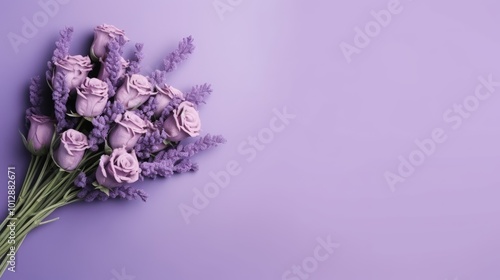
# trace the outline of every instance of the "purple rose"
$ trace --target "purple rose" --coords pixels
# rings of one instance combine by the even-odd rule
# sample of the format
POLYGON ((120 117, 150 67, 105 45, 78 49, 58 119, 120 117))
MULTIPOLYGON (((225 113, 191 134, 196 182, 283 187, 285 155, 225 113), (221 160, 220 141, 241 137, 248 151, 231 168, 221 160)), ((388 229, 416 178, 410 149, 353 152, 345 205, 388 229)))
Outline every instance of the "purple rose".
POLYGON ((32 150, 31 152, 35 154, 42 154, 48 151, 55 129, 55 121, 47 116, 39 115, 32 115, 28 117, 30 122, 30 126, 27 139, 29 146, 32 150))
POLYGON ((123 84, 117 91, 115 97, 116 100, 124 105, 128 109, 136 108, 142 104, 147 101, 150 96, 155 94, 152 90, 152 86, 146 77, 139 74, 132 74, 131 76, 127 75, 125 80, 123 84))
POLYGON ((136 182, 139 178, 141 170, 139 166, 138 160, 134 151, 129 152, 123 148, 117 148, 112 151, 111 155, 102 155, 100 159, 99 165, 96 171, 96 180, 101 185, 108 188, 112 188, 122 186, 125 184, 130 184, 136 182))
POLYGON ((52 85, 54 83, 57 73, 62 73, 64 77, 64 81, 66 86, 71 90, 81 85, 84 81, 88 74, 92 69, 92 65, 89 57, 87 56, 75 55, 77 56, 68 56, 55 62, 55 72, 52 78, 52 85))
POLYGON ((139 138, 149 129, 153 127, 152 123, 144 120, 134 113, 130 111, 126 111, 123 115, 119 115, 116 120, 115 119, 116 124, 110 132, 109 137, 109 143, 110 147, 114 149, 119 148, 124 148, 130 151, 135 146, 139 138))
MULTIPOLYGON (((109 73, 106 70, 106 64, 101 60, 101 66, 98 74, 98 78, 103 81, 104 81, 109 77, 109 73)), ((121 56, 120 62, 121 60, 121 67, 119 71, 118 72, 118 78, 120 78, 124 76, 126 71, 126 68, 129 67, 130 63, 122 57, 121 56)))
POLYGON ((200 134, 201 127, 201 123, 198 112, 197 112, 193 103, 187 101, 183 101, 177 108, 173 110, 172 114, 166 119, 163 126, 168 136, 168 140, 177 142, 182 140, 188 137, 194 137, 200 134))
POLYGON ((99 58, 103 58, 106 54, 106 47, 109 42, 113 39, 117 37, 122 36, 126 41, 130 40, 125 36, 124 30, 119 29, 112 25, 103 24, 98 26, 94 30, 94 39, 93 43, 91 47, 91 54, 95 57, 99 58))
POLYGON ((53 155, 55 161, 59 167, 67 171, 71 171, 77 168, 83 157, 86 149, 89 147, 87 137, 82 133, 78 131, 73 129, 69 129, 61 134, 61 137, 59 146, 53 155))
POLYGON ((166 84, 162 85, 164 86, 156 86, 156 90, 157 94, 155 98, 156 106, 155 112, 154 113, 155 117, 159 117, 172 99, 176 97, 180 98, 184 100, 184 98, 183 93, 179 90, 173 87, 166 84))
POLYGON ((77 97, 75 106, 78 114, 85 117, 94 117, 100 115, 103 111, 105 107, 108 100, 108 87, 107 83, 95 78, 87 78, 84 82, 77 90, 77 97))

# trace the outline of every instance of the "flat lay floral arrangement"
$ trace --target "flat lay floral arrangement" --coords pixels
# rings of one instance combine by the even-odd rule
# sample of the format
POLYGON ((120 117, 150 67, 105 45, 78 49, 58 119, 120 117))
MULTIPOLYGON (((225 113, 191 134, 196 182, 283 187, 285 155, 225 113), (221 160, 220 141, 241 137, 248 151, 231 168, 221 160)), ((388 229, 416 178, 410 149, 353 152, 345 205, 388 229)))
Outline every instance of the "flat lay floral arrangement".
POLYGON ((32 155, 24 180, 18 180, 14 166, 8 170, 9 183, 8 214, 0 228, 1 277, 5 270, 16 271, 16 253, 29 232, 34 229, 58 219, 45 220, 57 208, 76 202, 105 201, 111 199, 139 199, 146 201, 148 195, 145 191, 136 187, 143 179, 167 178, 173 175, 197 170, 198 166, 192 159, 193 155, 225 142, 224 137, 217 135, 201 134, 201 123, 198 110, 212 90, 209 84, 198 85, 187 91, 181 91, 167 82, 168 73, 176 69, 177 65, 188 57, 194 50, 193 39, 189 37, 183 39, 175 50, 165 57, 162 68, 145 75, 141 74, 141 62, 143 58, 143 44, 136 44, 132 59, 123 58, 123 48, 129 40, 123 31, 111 25, 103 24, 94 29, 94 39, 88 56, 70 55, 69 50, 73 29, 68 27, 62 30, 44 79, 37 77, 33 78, 29 87, 29 99, 31 107, 26 110, 27 136, 21 133, 24 144, 32 155), (16 181, 22 182, 20 190, 16 190, 16 181))

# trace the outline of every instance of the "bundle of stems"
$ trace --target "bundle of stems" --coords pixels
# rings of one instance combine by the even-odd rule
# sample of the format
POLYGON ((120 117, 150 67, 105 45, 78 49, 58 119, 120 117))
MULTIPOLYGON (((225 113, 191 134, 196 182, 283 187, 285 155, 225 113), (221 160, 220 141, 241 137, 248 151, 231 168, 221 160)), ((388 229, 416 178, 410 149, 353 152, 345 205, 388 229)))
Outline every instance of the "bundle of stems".
POLYGON ((38 227, 59 220, 56 218, 46 220, 47 217, 59 208, 81 200, 77 195, 80 189, 74 186, 74 180, 80 172, 91 173, 95 171, 99 162, 98 158, 103 154, 101 153, 95 153, 90 156, 85 156, 78 168, 70 172, 60 169, 54 162, 50 153, 44 155, 32 155, 25 178, 16 198, 15 208, 10 211, 0 226, 0 278, 11 264, 10 260, 15 262, 15 255, 19 249, 27 235, 33 230, 38 227))

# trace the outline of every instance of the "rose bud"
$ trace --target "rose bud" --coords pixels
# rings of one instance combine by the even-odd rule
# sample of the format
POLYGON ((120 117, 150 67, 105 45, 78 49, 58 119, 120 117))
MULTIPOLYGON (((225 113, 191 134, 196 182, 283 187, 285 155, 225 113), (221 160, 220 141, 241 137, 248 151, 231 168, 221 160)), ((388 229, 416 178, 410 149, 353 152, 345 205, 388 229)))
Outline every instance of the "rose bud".
POLYGON ((139 74, 132 74, 131 76, 127 75, 125 80, 123 84, 117 91, 115 96, 115 100, 116 100, 125 106, 126 109, 130 109, 135 108, 147 101, 150 96, 156 94, 152 90, 152 86, 146 77, 139 74))
POLYGON ((55 131, 55 121, 47 116, 39 115, 32 115, 28 117, 30 122, 30 126, 27 139, 28 145, 32 153, 37 155, 44 154, 48 151, 50 146, 53 135, 55 131))
POLYGON ((78 131, 73 129, 69 129, 61 134, 61 137, 59 146, 53 155, 55 161, 59 167, 67 171, 71 171, 77 168, 77 167, 83 158, 85 151, 88 147, 88 141, 86 135, 78 131))
POLYGON ((167 139, 171 141, 177 142, 182 140, 188 137, 194 137, 200 134, 201 127, 201 123, 199 115, 194 106, 191 102, 183 101, 177 108, 173 110, 172 114, 165 120, 163 127, 168 136, 167 139))
POLYGON ((94 30, 94 40, 91 47, 91 53, 94 57, 101 58, 105 57, 107 44, 113 39, 122 36, 126 41, 130 41, 125 35, 124 30, 119 29, 112 25, 103 24, 98 26, 94 30))
POLYGON ((61 73, 64 77, 65 86, 71 90, 81 85, 84 81, 88 74, 92 69, 92 65, 89 57, 87 56, 75 55, 77 56, 66 56, 65 58, 61 59, 54 63, 55 67, 55 71, 52 78, 52 84, 54 84, 57 74, 61 73))
POLYGON ((139 138, 151 128, 153 127, 152 123, 144 120, 134 113, 130 111, 126 111, 123 115, 119 115, 115 121, 116 124, 110 132, 109 135, 109 143, 110 147, 114 149, 119 148, 124 148, 130 151, 135 146, 139 138))
POLYGON ((84 82, 77 90, 77 97, 75 105, 77 113, 82 116, 87 117, 94 117, 100 115, 103 111, 105 107, 108 100, 108 87, 107 83, 95 78, 87 78, 84 82))
POLYGON ((102 186, 109 188, 117 187, 136 182, 139 178, 141 170, 139 166, 138 160, 134 151, 129 152, 123 148, 117 148, 112 151, 111 155, 102 155, 100 159, 99 165, 96 171, 96 181, 102 186))
POLYGON ((179 90, 173 87, 166 84, 162 85, 164 86, 156 86, 156 90, 157 94, 155 97, 156 108, 154 112, 154 116, 157 117, 161 116, 162 113, 169 103, 174 97, 178 97, 179 98, 184 99, 183 93, 179 90))
MULTIPOLYGON (((101 58, 101 61, 102 62, 98 75, 98 79, 104 81, 109 77, 109 73, 106 70, 106 65, 104 61, 103 63, 101 58)), ((120 78, 124 76, 127 68, 129 67, 130 63, 122 57, 121 57, 120 61, 121 63, 121 67, 119 71, 118 72, 118 78, 120 78)))

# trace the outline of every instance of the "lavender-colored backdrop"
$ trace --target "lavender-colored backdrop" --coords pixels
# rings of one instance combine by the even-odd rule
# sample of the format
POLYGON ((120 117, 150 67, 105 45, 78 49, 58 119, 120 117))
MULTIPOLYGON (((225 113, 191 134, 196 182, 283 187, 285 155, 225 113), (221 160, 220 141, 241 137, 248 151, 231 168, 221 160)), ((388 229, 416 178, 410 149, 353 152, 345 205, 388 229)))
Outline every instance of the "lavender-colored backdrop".
MULTIPOLYGON (((62 219, 32 232, 18 254, 16 273, 6 272, 3 279, 100 279, 130 280, 181 279, 244 279, 439 280, 495 280, 500 278, 500 171, 500 75, 500 4, 496 0, 433 1, 429 0, 259 1, 238 0, 152 1, 41 0, 0 2, 0 50, 2 61, 0 116, 2 128, 0 169, 16 166, 20 178, 30 156, 23 150, 18 131, 22 127, 29 78, 43 73, 59 31, 65 24, 76 27, 71 54, 87 52, 95 24, 110 23, 125 29, 131 41, 145 43, 145 65, 154 70, 182 37, 193 34, 197 47, 194 55, 168 78, 180 90, 205 82, 213 83, 214 93, 201 111, 204 131, 225 134, 228 144, 197 157, 201 167, 198 173, 142 184, 151 196, 148 202, 118 202, 71 205, 54 213, 62 219), (228 185, 186 220, 181 214, 179 205, 193 206, 195 192, 214 180, 209 173, 225 171, 228 164, 237 164, 239 174, 230 176, 228 185), (23 34, 24 19, 38 25, 36 32, 23 34), (12 45, 9 36, 11 32, 23 37, 22 43, 12 45), (44 10, 42 3, 58 3, 44 10)), ((7 185, 0 192, 1 208, 6 208, 7 185)))

